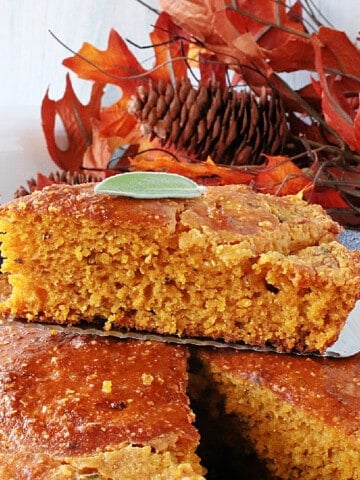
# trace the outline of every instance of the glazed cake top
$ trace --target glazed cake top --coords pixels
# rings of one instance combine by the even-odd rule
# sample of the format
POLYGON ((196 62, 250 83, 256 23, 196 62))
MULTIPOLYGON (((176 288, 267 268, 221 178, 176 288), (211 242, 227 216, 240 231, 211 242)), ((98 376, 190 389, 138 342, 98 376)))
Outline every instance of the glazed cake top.
POLYGON ((186 395, 187 377, 187 351, 181 347, 148 342, 118 341, 112 338, 70 334, 12 325, 1 325, 0 330, 0 385, 1 391, 0 414, 1 421, 0 437, 12 439, 12 445, 20 449, 25 446, 30 451, 58 456, 88 455, 120 444, 149 445, 157 451, 186 451, 198 441, 198 435, 192 424, 193 418, 186 395))

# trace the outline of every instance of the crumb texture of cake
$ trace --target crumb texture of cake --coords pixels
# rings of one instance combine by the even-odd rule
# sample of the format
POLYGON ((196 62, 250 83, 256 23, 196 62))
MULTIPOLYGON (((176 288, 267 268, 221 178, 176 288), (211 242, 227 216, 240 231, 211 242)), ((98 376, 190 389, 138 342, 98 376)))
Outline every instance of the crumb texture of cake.
POLYGON ((74 185, 55 185, 0 206, 0 226, 3 260, 2 271, 8 274, 13 293, 0 306, 0 313, 35 320, 74 324, 84 320, 104 319, 105 328, 116 326, 169 334, 216 338, 262 345, 268 342, 279 350, 322 351, 335 341, 360 292, 360 253, 349 251, 335 240, 341 229, 318 205, 308 205, 297 197, 278 197, 256 193, 246 186, 208 187, 200 198, 172 200, 139 200, 94 193, 94 184, 74 185))
POLYGON ((243 353, 207 351, 200 351, 196 353, 202 364, 202 379, 204 387, 203 397, 207 388, 212 390, 213 404, 221 398, 224 403, 224 412, 219 421, 226 426, 224 437, 233 456, 239 444, 256 452, 259 464, 265 465, 267 473, 260 478, 288 480, 355 480, 360 479, 360 412, 359 408, 360 388, 360 355, 345 359, 333 359, 307 358, 283 354, 264 354, 252 352, 243 353))
POLYGON ((0 476, 1 480, 20 479, 94 479, 131 480, 146 479, 203 480, 204 471, 195 452, 199 441, 199 436, 193 424, 194 418, 186 393, 187 383, 187 352, 184 348, 150 342, 120 341, 111 338, 66 334, 10 324, 0 325, 0 386, 1 390, 0 413, 0 476))

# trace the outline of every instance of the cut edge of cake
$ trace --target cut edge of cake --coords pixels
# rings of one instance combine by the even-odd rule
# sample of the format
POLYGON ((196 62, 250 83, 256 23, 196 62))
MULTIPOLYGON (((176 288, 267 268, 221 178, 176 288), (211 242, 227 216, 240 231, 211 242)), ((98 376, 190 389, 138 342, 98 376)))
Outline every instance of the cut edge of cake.
POLYGON ((307 358, 284 354, 246 352, 240 353, 221 353, 209 350, 193 350, 195 366, 191 379, 191 396, 198 399, 198 409, 204 406, 204 397, 209 406, 207 422, 215 422, 219 437, 230 451, 232 473, 233 477, 243 472, 243 464, 238 464, 237 459, 244 457, 249 460, 247 479, 263 478, 267 479, 280 478, 284 480, 326 480, 330 478, 336 480, 359 479, 360 443, 359 413, 356 407, 360 393, 359 355, 346 359, 325 359, 307 358))

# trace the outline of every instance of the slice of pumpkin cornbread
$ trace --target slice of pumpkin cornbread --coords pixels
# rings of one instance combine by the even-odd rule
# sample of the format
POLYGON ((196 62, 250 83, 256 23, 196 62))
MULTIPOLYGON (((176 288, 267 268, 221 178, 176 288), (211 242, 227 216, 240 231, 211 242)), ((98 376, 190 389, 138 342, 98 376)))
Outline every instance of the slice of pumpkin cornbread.
POLYGON ((0 305, 0 313, 39 321, 75 324, 81 321, 91 322, 102 319, 107 330, 115 326, 182 336, 208 337, 256 345, 270 344, 279 350, 322 351, 336 339, 360 292, 360 252, 350 252, 336 241, 340 228, 318 205, 308 205, 297 197, 279 197, 256 193, 246 186, 207 187, 199 198, 141 200, 95 193, 93 183, 78 186, 54 185, 0 207, 0 225, 3 261, 2 271, 8 273, 12 291, 10 297, 0 305))

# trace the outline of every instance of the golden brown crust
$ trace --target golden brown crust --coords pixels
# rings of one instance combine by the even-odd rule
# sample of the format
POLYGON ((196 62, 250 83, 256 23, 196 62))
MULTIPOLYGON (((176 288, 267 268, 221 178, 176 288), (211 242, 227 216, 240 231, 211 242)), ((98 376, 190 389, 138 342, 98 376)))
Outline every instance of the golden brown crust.
POLYGON ((167 226, 174 217, 172 201, 164 203, 157 200, 151 200, 144 202, 125 197, 119 198, 94 193, 94 183, 77 185, 54 184, 30 195, 16 199, 6 205, 0 206, 0 211, 9 209, 17 216, 26 218, 30 211, 40 216, 49 213, 74 219, 90 219, 96 222, 114 225, 125 224, 131 228, 138 229, 140 225, 146 226, 159 225, 167 226))
POLYGON ((0 326, 0 355, 1 359, 0 378, 1 391, 0 414, 0 454, 2 469, 11 471, 12 457, 17 457, 16 467, 19 471, 43 469, 45 473, 68 466, 69 472, 89 471, 104 472, 99 478, 131 478, 124 476, 116 477, 115 463, 124 458, 146 461, 138 467, 146 470, 146 462, 154 467, 154 473, 163 473, 153 465, 166 465, 175 472, 181 465, 192 461, 193 475, 202 473, 195 452, 199 437, 192 423, 194 419, 186 394, 187 376, 187 352, 180 347, 147 342, 121 342, 112 338, 70 335, 23 326, 16 326, 11 324, 0 326))
POLYGON ((322 208, 317 205, 309 205, 297 197, 277 197, 270 195, 259 195, 245 185, 231 185, 224 187, 208 187, 204 195, 200 198, 185 200, 140 200, 124 197, 116 197, 94 193, 94 184, 72 185, 55 184, 33 194, 15 200, 0 207, 0 215, 26 220, 29 213, 41 215, 51 214, 71 218, 75 220, 85 219, 104 224, 104 228, 121 225, 137 230, 162 226, 167 232, 173 232, 180 217, 184 229, 193 228, 207 230, 220 244, 225 242, 244 240, 251 236, 254 248, 260 253, 271 248, 286 253, 308 246, 335 239, 341 230, 340 226, 329 217, 325 216, 322 208))

